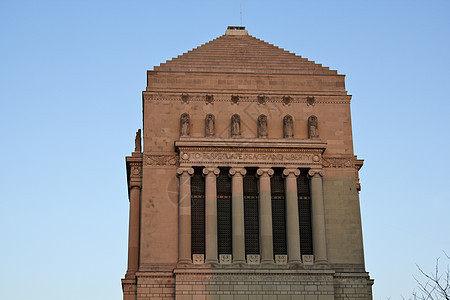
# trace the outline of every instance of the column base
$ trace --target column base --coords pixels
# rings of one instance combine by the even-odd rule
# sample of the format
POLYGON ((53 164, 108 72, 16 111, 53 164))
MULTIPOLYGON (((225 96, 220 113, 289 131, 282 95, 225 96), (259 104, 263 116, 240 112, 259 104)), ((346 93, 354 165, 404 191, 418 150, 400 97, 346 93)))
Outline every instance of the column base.
POLYGON ((328 261, 324 260, 318 261, 320 260, 317 260, 313 263, 316 265, 320 265, 324 266, 329 265, 328 261))
POLYGON ((274 260, 272 259, 262 259, 261 262, 261 264, 274 264, 274 260))
POLYGON ((177 263, 179 265, 183 265, 190 264, 188 265, 192 264, 192 261, 188 259, 179 259, 177 263))
POLYGON ((302 264, 301 260, 290 260, 289 259, 288 264, 302 264))

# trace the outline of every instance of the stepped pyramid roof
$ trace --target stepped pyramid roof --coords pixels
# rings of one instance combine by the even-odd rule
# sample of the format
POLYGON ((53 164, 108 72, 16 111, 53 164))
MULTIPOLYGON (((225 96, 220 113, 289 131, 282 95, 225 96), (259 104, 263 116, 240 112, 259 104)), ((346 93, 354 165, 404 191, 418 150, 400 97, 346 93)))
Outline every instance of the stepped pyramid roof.
POLYGON ((248 34, 244 27, 229 27, 225 34, 215 39, 166 62, 147 72, 147 92, 186 93, 219 93, 223 94, 234 93, 261 94, 265 93, 276 94, 287 94, 346 95, 345 86, 345 75, 339 74, 335 71, 314 62, 256 38, 248 34))
POLYGON ((315 75, 337 75, 337 71, 328 68, 302 57, 249 35, 243 27, 229 27, 225 34, 215 39, 166 62, 154 68, 154 71, 161 72, 203 72, 226 73, 278 74, 315 75))

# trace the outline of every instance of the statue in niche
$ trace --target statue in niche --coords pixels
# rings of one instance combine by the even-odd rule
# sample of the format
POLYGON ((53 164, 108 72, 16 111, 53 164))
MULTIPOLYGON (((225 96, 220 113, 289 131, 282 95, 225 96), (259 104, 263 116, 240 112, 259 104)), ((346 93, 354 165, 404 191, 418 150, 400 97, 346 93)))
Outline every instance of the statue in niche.
POLYGON ((283 137, 286 138, 292 138, 294 137, 293 128, 293 120, 291 116, 290 115, 286 115, 283 119, 283 137))
POLYGON ((265 115, 261 115, 258 117, 257 132, 258 138, 265 138, 268 136, 267 123, 267 116, 265 115))
POLYGON ((231 137, 239 137, 241 136, 240 121, 240 117, 238 114, 234 114, 231 118, 231 137))
POLYGON ((317 138, 319 137, 318 126, 318 120, 316 116, 313 115, 308 118, 308 138, 317 138))
POLYGON ((190 118, 188 113, 183 113, 180 118, 180 136, 190 136, 190 118))
POLYGON ((205 135, 206 137, 210 137, 215 136, 215 118, 213 114, 207 114, 205 120, 205 135))
POLYGON ((136 131, 135 144, 135 152, 141 152, 141 129, 138 129, 137 133, 136 131))

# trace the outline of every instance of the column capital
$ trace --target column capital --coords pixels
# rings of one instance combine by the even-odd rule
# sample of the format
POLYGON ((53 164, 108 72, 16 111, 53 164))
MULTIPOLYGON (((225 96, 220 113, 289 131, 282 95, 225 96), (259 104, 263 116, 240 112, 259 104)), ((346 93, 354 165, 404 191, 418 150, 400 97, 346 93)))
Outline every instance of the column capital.
POLYGON ((177 174, 178 176, 187 175, 192 176, 194 173, 194 169, 190 167, 186 167, 182 168, 178 168, 177 170, 177 174))
POLYGON ((291 174, 296 177, 298 177, 300 174, 300 170, 296 168, 287 168, 283 170, 283 173, 284 177, 288 177, 292 175, 291 174))
POLYGON ((229 171, 229 175, 234 176, 234 175, 241 176, 245 176, 247 172, 245 168, 231 168, 229 171))
POLYGON ((262 177, 264 177, 269 176, 269 177, 273 176, 274 172, 273 169, 269 168, 259 168, 256 173, 257 173, 257 176, 262 177))
POLYGON ((219 168, 213 167, 207 167, 203 168, 202 172, 205 177, 209 175, 213 175, 218 176, 220 172, 219 168))
POLYGON ((308 176, 310 177, 314 177, 316 175, 323 177, 325 174, 325 172, 323 170, 319 169, 310 169, 308 172, 308 176))

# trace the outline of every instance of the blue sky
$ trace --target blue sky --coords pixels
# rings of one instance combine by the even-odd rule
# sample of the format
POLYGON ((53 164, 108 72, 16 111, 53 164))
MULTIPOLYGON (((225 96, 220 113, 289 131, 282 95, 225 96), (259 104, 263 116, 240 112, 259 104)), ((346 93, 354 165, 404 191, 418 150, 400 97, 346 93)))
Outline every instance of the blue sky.
POLYGON ((346 86, 351 96, 355 153, 366 162, 360 173, 362 188, 360 195, 367 270, 375 280, 374 299, 408 297, 416 286, 413 276, 419 276, 416 264, 432 272, 436 257, 443 257, 442 251, 450 252, 450 198, 448 190, 450 107, 447 90, 450 84, 450 2, 446 1, 86 1, 41 1, 1 0, 0 5, 0 226, 0 299, 122 299, 120 281, 126 270, 128 218, 128 206, 124 157, 133 150, 135 130, 141 127, 141 92, 146 87, 146 70, 223 34, 227 25, 240 25, 239 7, 242 3, 243 22, 250 34, 346 74, 346 86))

